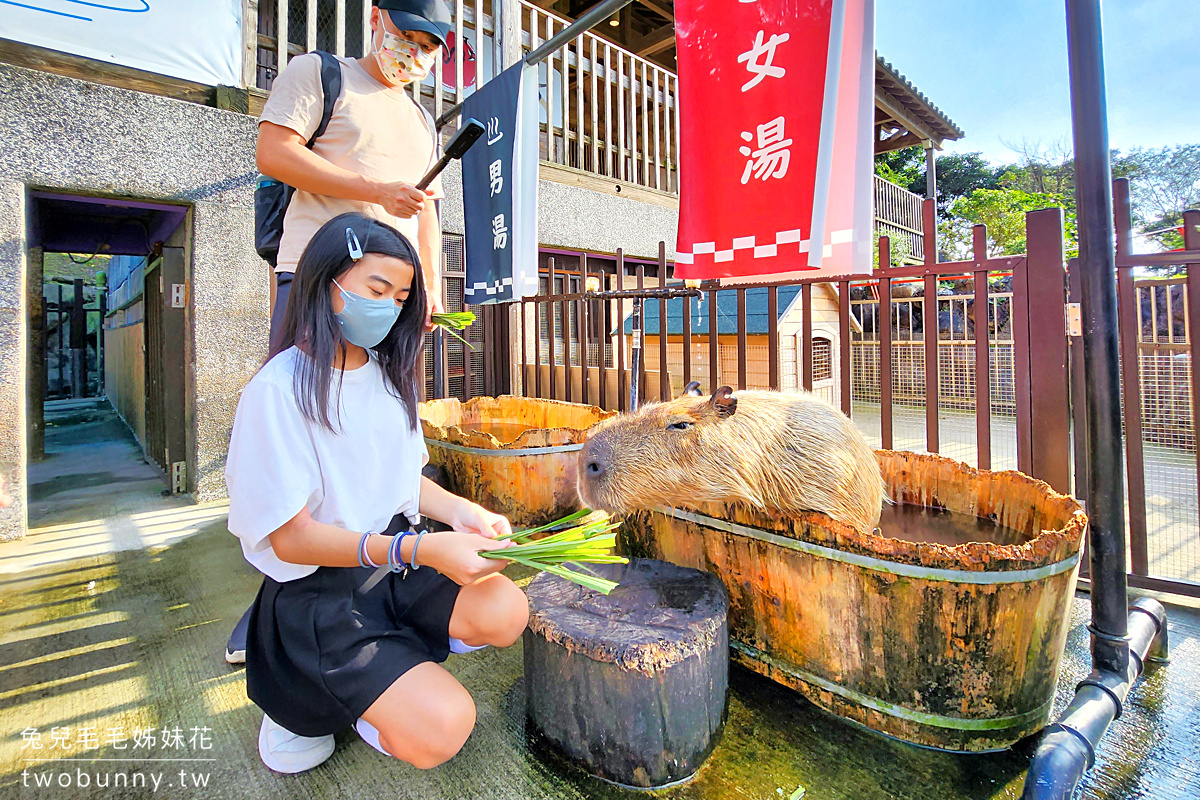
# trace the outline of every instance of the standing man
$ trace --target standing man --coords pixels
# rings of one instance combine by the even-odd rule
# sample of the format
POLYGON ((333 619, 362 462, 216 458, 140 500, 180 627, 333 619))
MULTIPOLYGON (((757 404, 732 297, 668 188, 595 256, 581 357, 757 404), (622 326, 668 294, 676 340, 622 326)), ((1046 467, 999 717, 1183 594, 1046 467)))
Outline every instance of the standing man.
MULTIPOLYGON (((428 314, 441 312, 441 231, 435 202, 443 196, 439 177, 424 192, 414 186, 438 158, 435 121, 405 90, 413 81, 419 83, 430 73, 451 28, 452 18, 444 0, 375 0, 370 17, 371 40, 368 55, 360 59, 341 58, 342 87, 326 129, 310 150, 306 145, 320 124, 323 103, 320 56, 313 53, 298 56, 277 76, 260 118, 257 147, 258 171, 295 188, 286 215, 275 269, 276 287, 271 316, 271 346, 277 343, 295 268, 311 236, 328 220, 345 212, 360 212, 394 227, 417 246, 428 297, 426 329, 430 329, 428 314)), ((228 663, 244 663, 249 609, 233 630, 225 653, 228 663)))

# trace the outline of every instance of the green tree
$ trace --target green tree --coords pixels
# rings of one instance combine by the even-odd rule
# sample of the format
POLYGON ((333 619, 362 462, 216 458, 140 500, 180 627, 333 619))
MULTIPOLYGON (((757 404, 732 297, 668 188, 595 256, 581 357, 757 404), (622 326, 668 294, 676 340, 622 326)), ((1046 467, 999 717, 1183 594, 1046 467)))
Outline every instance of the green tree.
POLYGON ((1135 148, 1125 155, 1114 159, 1114 176, 1130 178, 1130 197, 1135 225, 1140 232, 1152 235, 1166 250, 1183 248, 1183 241, 1176 229, 1182 224, 1183 210, 1200 207, 1200 143, 1158 148, 1135 148))
POLYGON ((922 147, 916 146, 901 149, 877 155, 874 162, 876 174, 893 183, 911 191, 917 191, 912 187, 919 183, 921 189, 919 193, 924 194, 924 159, 922 147))
POLYGON ((954 201, 949 210, 949 216, 938 226, 942 249, 955 258, 970 258, 973 225, 986 224, 989 255, 1018 255, 1026 252, 1025 212, 1052 207, 1063 208, 1067 257, 1076 255, 1078 250, 1075 211, 1063 196, 1057 194, 1028 192, 1021 189, 1004 188, 1000 189, 976 189, 968 196, 954 201))
MULTIPOLYGON (((977 189, 1000 189, 999 176, 1001 168, 992 167, 979 152, 959 154, 948 154, 938 157, 935 165, 937 184, 937 202, 940 215, 944 217, 948 215, 951 205, 958 200, 968 196, 977 189)), ((924 195, 924 168, 921 179, 922 184, 920 193, 924 195)))

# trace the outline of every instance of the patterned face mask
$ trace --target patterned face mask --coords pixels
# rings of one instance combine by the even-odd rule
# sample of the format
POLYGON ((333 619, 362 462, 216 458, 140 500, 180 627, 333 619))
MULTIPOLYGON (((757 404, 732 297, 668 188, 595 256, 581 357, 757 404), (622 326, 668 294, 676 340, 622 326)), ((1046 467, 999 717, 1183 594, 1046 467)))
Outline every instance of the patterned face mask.
POLYGON ((374 50, 377 61, 384 78, 393 85, 406 85, 413 81, 422 81, 432 69, 437 57, 437 52, 425 53, 419 44, 403 38, 384 29, 382 33, 382 43, 375 46, 374 50))

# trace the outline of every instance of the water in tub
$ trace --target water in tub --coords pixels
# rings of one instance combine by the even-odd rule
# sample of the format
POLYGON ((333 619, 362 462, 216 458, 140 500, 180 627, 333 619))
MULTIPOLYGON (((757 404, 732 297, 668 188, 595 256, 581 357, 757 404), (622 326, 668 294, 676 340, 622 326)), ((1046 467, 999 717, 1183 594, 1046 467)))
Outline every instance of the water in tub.
POLYGON ((955 546, 971 542, 984 542, 1002 545, 1022 543, 1028 538, 1019 531, 998 525, 991 520, 913 504, 898 503, 884 505, 879 524, 879 535, 905 541, 955 546))

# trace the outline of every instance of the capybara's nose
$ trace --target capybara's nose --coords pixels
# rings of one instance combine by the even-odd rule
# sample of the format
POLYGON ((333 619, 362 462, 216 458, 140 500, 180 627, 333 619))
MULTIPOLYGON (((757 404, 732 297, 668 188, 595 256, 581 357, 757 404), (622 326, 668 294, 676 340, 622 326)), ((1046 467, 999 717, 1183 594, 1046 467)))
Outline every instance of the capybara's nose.
POLYGON ((585 469, 587 477, 594 479, 601 477, 604 474, 606 467, 598 458, 592 458, 587 461, 585 469))

